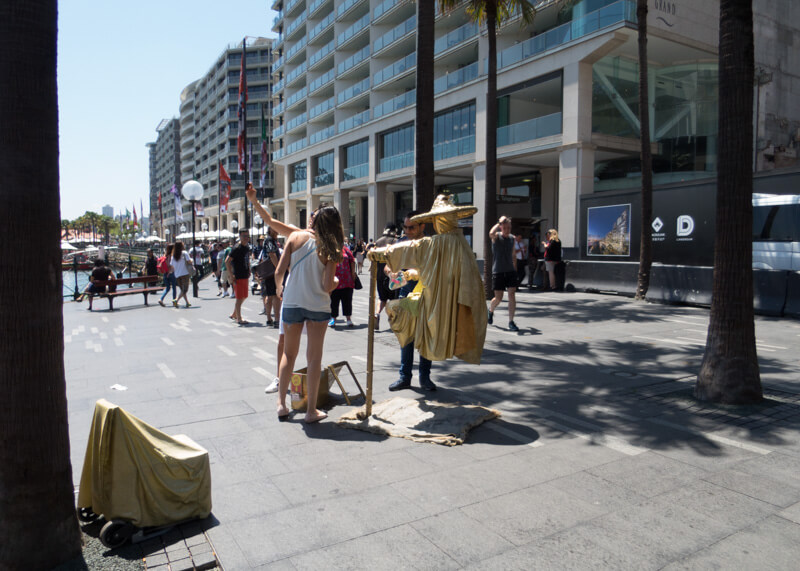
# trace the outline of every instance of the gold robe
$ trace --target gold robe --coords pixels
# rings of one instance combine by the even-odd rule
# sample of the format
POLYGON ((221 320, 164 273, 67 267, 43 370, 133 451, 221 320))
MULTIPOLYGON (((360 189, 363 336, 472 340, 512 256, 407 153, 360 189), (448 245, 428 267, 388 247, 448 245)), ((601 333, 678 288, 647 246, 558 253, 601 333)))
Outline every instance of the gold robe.
POLYGON ((433 361, 440 361, 455 356, 469 363, 479 364, 485 339, 487 320, 487 312, 484 289, 474 255, 460 229, 453 230, 417 240, 400 242, 386 248, 385 254, 388 265, 394 271, 410 268, 418 269, 423 290, 417 302, 410 299, 390 301, 387 307, 390 325, 403 347, 412 340, 421 356, 433 361))

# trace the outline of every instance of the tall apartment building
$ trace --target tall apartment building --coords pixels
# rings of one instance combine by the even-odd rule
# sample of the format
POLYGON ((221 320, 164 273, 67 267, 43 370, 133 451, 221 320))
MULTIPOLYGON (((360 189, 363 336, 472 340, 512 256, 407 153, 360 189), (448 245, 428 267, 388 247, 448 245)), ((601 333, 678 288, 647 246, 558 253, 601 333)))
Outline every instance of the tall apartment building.
MULTIPOLYGON (((545 228, 557 227, 566 251, 579 258, 589 258, 589 209, 621 204, 631 207, 629 232, 636 236, 641 224, 636 193, 639 183, 638 61, 635 1, 629 0, 581 0, 567 3, 542 0, 534 24, 522 27, 518 17, 498 30, 498 135, 498 214, 513 217, 515 230, 536 243, 545 228)), ((274 64, 274 161, 280 168, 279 195, 272 200, 272 208, 289 222, 304 225, 306 213, 321 201, 331 201, 345 212, 346 233, 361 237, 377 237, 386 221, 398 221, 413 205, 416 38, 416 3, 393 0, 274 0, 277 60, 274 64)), ((665 188, 678 187, 715 176, 718 102, 717 59, 719 1, 677 0, 651 3, 648 19, 651 121, 656 185, 665 188)), ((434 128, 436 192, 452 192, 460 203, 484 204, 486 153, 485 145, 488 39, 462 9, 436 18, 434 128)), ((488 232, 480 213, 463 227, 479 258, 483 257, 482 236, 488 232)), ((637 241, 614 260, 638 260, 637 241)), ((773 43, 787 45, 796 29, 773 43)), ((774 49, 764 54, 765 65, 780 65, 769 59, 774 49)))
MULTIPOLYGON (((156 128, 158 134, 156 141, 146 144, 149 150, 150 188, 149 198, 152 228, 160 237, 169 238, 164 229, 174 226, 175 206, 170 189, 175 185, 180 189, 180 126, 177 118, 162 120, 156 128), (162 207, 159 211, 158 201, 160 195, 162 199, 162 207), (163 214, 163 225, 161 218, 163 214)), ((173 237, 176 233, 172 227, 171 232, 173 237)))
POLYGON ((110 205, 106 205, 102 207, 102 215, 113 219, 114 218, 114 214, 113 207, 110 205))
MULTIPOLYGON (((193 179, 199 181, 204 187, 202 215, 196 216, 196 232, 201 232, 205 225, 210 233, 222 229, 230 230, 233 220, 244 229, 244 211, 246 200, 244 196, 245 175, 238 173, 237 150, 238 120, 237 113, 242 44, 228 46, 204 77, 188 85, 180 95, 180 178, 181 184, 193 179), (218 200, 220 162, 232 179, 232 193, 227 212, 220 215, 218 200)), ((268 153, 272 151, 269 141, 271 130, 272 82, 270 67, 273 61, 272 40, 264 37, 248 41, 246 49, 246 67, 248 95, 247 110, 247 147, 252 148, 253 184, 260 189, 261 159, 262 112, 266 122, 268 153)), ((264 190, 265 196, 272 196, 274 189, 274 172, 269 161, 264 190)), ((183 223, 190 232, 192 216, 189 203, 183 202, 183 223)), ((171 223, 180 228, 173 218, 171 223)))

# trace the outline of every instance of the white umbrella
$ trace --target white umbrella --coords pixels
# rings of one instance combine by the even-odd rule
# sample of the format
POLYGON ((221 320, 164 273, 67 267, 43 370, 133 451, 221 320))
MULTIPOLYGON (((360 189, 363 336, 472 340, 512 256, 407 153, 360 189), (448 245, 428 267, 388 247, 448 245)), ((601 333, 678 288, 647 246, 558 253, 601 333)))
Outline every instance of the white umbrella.
POLYGON ((151 235, 146 238, 146 241, 151 243, 156 242, 161 242, 164 240, 160 238, 161 237, 151 235))
POLYGON ((141 237, 136 239, 136 242, 145 242, 149 240, 145 237, 141 237))
POLYGON ((61 249, 64 250, 76 250, 78 249, 67 242, 63 242, 62 240, 61 245, 61 249))
POLYGON ((221 229, 217 234, 220 238, 224 238, 228 239, 236 237, 233 233, 226 229, 221 229))
POLYGON ((85 252, 95 252, 100 251, 98 250, 100 249, 95 246, 89 246, 85 248, 85 252))

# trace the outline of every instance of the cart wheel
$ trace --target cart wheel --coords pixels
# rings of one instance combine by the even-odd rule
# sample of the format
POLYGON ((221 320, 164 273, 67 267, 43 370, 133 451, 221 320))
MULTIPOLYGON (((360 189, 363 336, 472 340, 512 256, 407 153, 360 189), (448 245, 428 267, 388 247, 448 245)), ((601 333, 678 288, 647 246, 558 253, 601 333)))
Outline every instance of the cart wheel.
POLYGON ((113 520, 106 523, 101 530, 99 537, 104 546, 113 549, 121 546, 126 543, 136 530, 135 526, 129 523, 119 520, 113 520))
POLYGON ((99 515, 93 512, 91 507, 83 507, 77 509, 77 516, 80 521, 84 523, 89 523, 94 521, 98 519, 99 515))

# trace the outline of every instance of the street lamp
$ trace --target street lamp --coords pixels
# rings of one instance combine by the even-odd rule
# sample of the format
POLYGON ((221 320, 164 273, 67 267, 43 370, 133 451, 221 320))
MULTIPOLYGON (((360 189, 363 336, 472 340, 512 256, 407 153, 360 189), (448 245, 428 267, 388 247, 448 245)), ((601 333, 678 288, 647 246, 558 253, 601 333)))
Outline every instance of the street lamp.
POLYGON ((203 236, 204 240, 207 239, 207 235, 206 234, 208 230, 209 227, 207 223, 205 222, 204 221, 201 225, 201 230, 202 230, 204 235, 203 236))
MULTIPOLYGON (((231 221, 231 225, 232 231, 236 236, 237 234, 237 230, 239 225, 238 221, 234 219, 234 220, 231 221)), ((235 236, 234 239, 235 241, 235 236)))
MULTIPOLYGON (((195 253, 194 249, 195 245, 195 203, 202 199, 203 192, 203 188, 202 184, 194 180, 189 180, 182 187, 181 192, 184 198, 190 201, 192 213, 192 261, 194 264, 195 253)), ((198 288, 199 272, 196 272, 193 278, 193 297, 198 297, 198 288)))
POLYGON ((256 214, 254 218, 254 222, 258 228, 258 233, 257 238, 261 238, 263 220, 260 215, 256 214))

